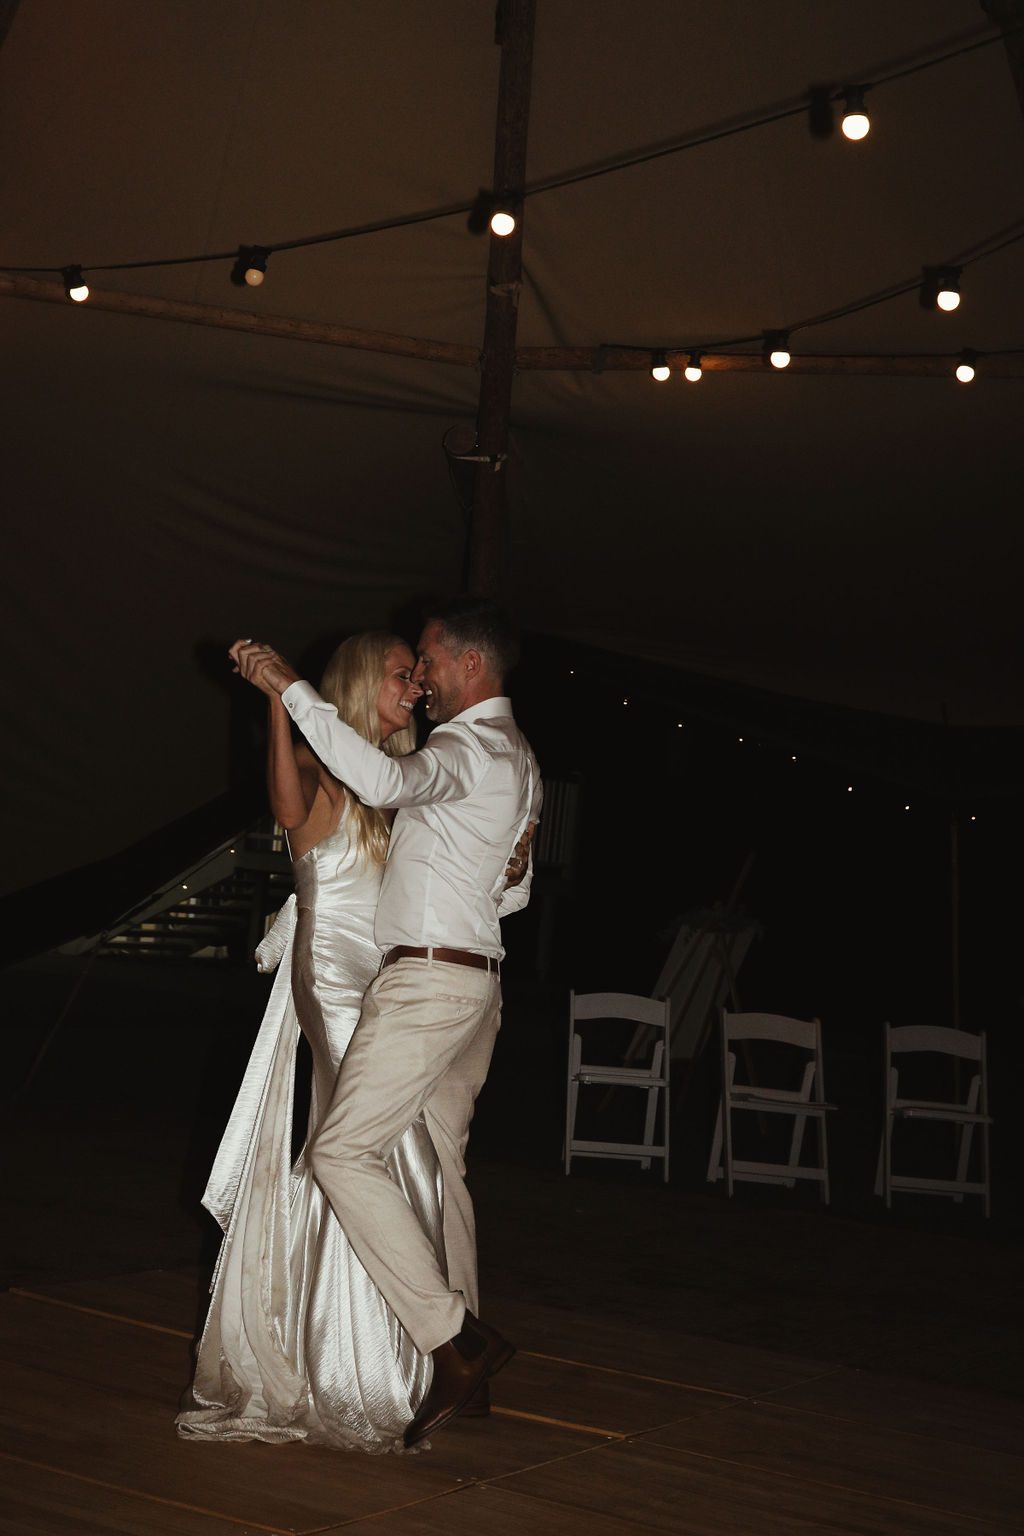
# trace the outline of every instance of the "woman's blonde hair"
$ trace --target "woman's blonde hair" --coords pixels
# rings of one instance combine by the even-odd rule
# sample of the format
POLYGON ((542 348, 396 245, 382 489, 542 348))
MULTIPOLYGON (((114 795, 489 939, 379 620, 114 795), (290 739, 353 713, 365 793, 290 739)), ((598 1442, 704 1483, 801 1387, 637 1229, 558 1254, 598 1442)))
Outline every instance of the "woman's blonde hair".
MULTIPOLYGON (((407 642, 397 635, 380 630, 353 635, 337 648, 326 665, 320 685, 321 696, 337 708, 340 718, 368 741, 389 756, 404 756, 414 750, 416 743, 416 728, 411 716, 408 727, 396 731, 382 741, 377 703, 380 689, 386 674, 386 656, 396 647, 407 647, 407 642)), ((346 791, 344 812, 358 849, 380 864, 386 859, 390 830, 390 817, 383 810, 363 805, 351 791, 346 791)))

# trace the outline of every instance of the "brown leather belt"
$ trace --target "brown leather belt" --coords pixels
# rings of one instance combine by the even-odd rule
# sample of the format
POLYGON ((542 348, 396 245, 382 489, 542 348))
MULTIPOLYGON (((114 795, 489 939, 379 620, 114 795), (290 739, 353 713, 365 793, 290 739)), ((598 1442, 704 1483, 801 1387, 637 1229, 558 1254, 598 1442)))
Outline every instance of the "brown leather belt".
POLYGON ((447 963, 453 963, 484 970, 498 969, 499 962, 484 955, 457 949, 434 946, 428 948, 404 945, 397 945, 388 951, 381 964, 381 970, 401 958, 409 957, 431 959, 447 963))

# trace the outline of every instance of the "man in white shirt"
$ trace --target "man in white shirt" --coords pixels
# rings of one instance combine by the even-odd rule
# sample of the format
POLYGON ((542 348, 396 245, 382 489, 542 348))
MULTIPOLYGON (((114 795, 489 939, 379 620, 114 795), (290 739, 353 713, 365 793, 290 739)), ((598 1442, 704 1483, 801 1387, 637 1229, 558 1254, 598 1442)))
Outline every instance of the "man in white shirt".
POLYGON ((375 938, 386 953, 341 1068, 335 1094, 308 1154, 312 1168, 364 1267, 421 1351, 433 1355, 432 1386, 406 1433, 406 1445, 413 1445, 457 1414, 513 1353, 512 1347, 478 1319, 475 1230, 463 1159, 475 1100, 484 1082, 500 1020, 500 917, 527 904, 533 868, 517 886, 505 889, 505 867, 518 841, 540 814, 541 788, 536 759, 513 719, 503 680, 516 659, 515 638, 503 614, 490 603, 466 598, 448 604, 431 617, 421 635, 414 679, 425 688, 427 716, 438 725, 423 750, 390 759, 354 731, 268 646, 238 641, 230 652, 243 676, 265 691, 275 691, 325 766, 367 804, 397 809, 375 922, 375 938), (447 1276, 406 1198, 387 1173, 386 1156, 422 1110, 443 1172, 447 1276))

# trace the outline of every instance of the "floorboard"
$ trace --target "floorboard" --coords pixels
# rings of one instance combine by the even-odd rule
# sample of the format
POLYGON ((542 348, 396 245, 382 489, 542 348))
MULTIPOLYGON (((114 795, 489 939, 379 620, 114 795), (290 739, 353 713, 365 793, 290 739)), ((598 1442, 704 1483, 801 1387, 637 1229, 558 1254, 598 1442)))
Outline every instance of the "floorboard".
POLYGON ((590 1510, 572 1510, 563 1505, 520 1495, 502 1485, 484 1484, 366 1521, 360 1521, 319 1536, 527 1536, 614 1536, 642 1536, 646 1528, 637 1522, 590 1510))
POLYGON ((755 1468, 657 1445, 645 1439, 598 1447, 584 1455, 506 1478, 500 1487, 564 1507, 563 1531, 586 1533, 589 1519, 598 1513, 632 1523, 648 1532, 671 1532, 673 1536, 790 1536, 802 1532, 833 1536, 964 1536, 968 1533, 1007 1536, 1007 1526, 934 1507, 924 1507, 842 1487, 827 1487, 795 1477, 772 1476, 755 1468))
POLYGON ((852 1421, 824 1416, 771 1403, 740 1404, 713 1420, 693 1420, 659 1428, 643 1437, 648 1442, 818 1484, 846 1487, 916 1505, 932 1506, 990 1520, 1010 1531, 1024 1509, 1024 1462, 1020 1458, 852 1421))
POLYGON ((587 1364, 626 1371, 726 1395, 756 1396, 813 1379, 832 1367, 811 1360, 683 1332, 668 1319, 570 1311, 507 1294, 491 1295, 487 1315, 497 1328, 529 1350, 587 1364))
POLYGON ((492 1419, 452 1423, 421 1456, 373 1457, 307 1446, 205 1445, 177 1440, 173 1412, 190 1372, 191 1333, 203 1303, 197 1270, 180 1269, 48 1285, 45 1293, 0 1295, 0 1357, 8 1390, 0 1399, 0 1483, 7 1495, 0 1536, 239 1536, 239 1532, 374 1536, 639 1536, 641 1532, 693 1536, 820 1536, 950 1536, 954 1532, 1004 1536, 1016 1527, 1024 1496, 1021 1404, 688 1335, 628 1316, 579 1315, 535 1301, 496 1296, 492 1316, 525 1346, 494 1384, 492 1419))
POLYGON ((814 1381, 781 1390, 774 1398, 781 1404, 932 1437, 1024 1457, 1024 1401, 995 1393, 982 1393, 904 1377, 844 1369, 814 1381))
POLYGON ((110 1486, 101 1479, 83 1479, 27 1461, 17 1461, 0 1454, 0 1533, 4 1536, 92 1536, 247 1536, 264 1536, 265 1528, 209 1515, 168 1500, 157 1500, 110 1486))
POLYGON ((0 1399, 0 1450, 84 1476, 97 1476, 124 1489, 179 1500, 208 1512, 297 1531, 308 1531, 366 1516, 455 1489, 469 1481, 502 1475, 593 1444, 595 1436, 511 1417, 455 1424, 421 1455, 373 1457, 302 1445, 196 1444, 177 1439, 172 1419, 190 1368, 189 1346, 181 1338, 14 1296, 0 1297, 0 1354, 8 1389, 0 1399))

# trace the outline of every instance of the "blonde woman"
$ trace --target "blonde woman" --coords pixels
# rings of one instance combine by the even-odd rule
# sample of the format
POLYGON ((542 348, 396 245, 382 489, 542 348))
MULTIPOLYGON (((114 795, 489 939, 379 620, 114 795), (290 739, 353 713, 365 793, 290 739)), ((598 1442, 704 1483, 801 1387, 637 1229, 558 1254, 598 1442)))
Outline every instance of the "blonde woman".
MULTIPOLYGON (((222 1440, 307 1441, 375 1452, 401 1448, 403 1432, 429 1385, 429 1358, 419 1354, 368 1278, 301 1156, 293 1166, 290 1155, 296 1044, 300 1028, 309 1041, 314 1065, 309 1135, 327 1106, 368 985, 379 969, 381 954, 373 940, 373 923, 390 831, 388 813, 365 807, 327 772, 306 744, 293 745, 288 715, 276 694, 270 699, 269 788, 273 813, 287 830, 297 890, 257 953, 261 969, 278 969, 274 990, 203 1200, 225 1231, 193 1382, 177 1424, 183 1437, 222 1440)), ((346 722, 390 755, 405 755, 416 746, 412 710, 422 691, 412 680, 414 653, 397 635, 372 632, 351 637, 330 658, 320 689, 346 722)), ((388 1164, 444 1263, 440 1179, 433 1147, 421 1117, 396 1146, 388 1164)))

